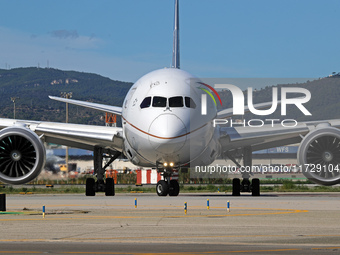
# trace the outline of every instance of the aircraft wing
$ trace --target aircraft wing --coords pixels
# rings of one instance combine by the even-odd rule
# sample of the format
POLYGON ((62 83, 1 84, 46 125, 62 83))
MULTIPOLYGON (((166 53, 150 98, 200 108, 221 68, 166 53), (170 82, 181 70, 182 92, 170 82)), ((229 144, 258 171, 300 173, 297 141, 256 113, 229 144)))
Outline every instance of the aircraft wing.
POLYGON ((113 106, 94 103, 83 101, 76 100, 63 98, 51 96, 49 96, 50 99, 63 102, 72 104, 85 107, 94 109, 99 110, 105 112, 109 112, 117 115, 121 115, 122 113, 122 108, 120 107, 113 106))
POLYGON ((97 146, 118 151, 122 151, 124 138, 123 139, 122 128, 118 127, 110 127, 89 125, 85 125, 66 123, 60 123, 36 121, 32 121, 8 119, 4 119, 0 118, 0 130, 9 127, 17 127, 27 129, 34 132, 44 140, 45 142, 58 144, 88 150, 93 150, 95 145, 97 146))
POLYGON ((234 127, 220 127, 220 137, 219 139, 222 147, 222 151, 228 151, 244 147, 251 146, 253 152, 254 151, 287 145, 301 142, 304 136, 305 136, 310 132, 321 127, 331 127, 340 128, 340 119, 332 120, 305 122, 298 123, 295 127, 284 127, 279 124, 267 124, 257 128, 255 127, 246 127, 242 126, 234 127))

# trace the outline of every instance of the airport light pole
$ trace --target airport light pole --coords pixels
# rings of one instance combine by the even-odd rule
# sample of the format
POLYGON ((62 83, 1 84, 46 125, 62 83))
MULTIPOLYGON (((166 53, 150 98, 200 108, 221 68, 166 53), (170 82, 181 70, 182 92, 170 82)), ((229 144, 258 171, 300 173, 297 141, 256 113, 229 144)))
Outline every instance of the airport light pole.
POLYGON ((16 100, 21 98, 17 97, 11 97, 11 100, 14 104, 14 119, 16 119, 16 100))
MULTIPOLYGON (((68 99, 72 98, 72 92, 61 92, 61 96, 62 98, 66 98, 68 99)), ((68 176, 68 161, 69 153, 68 146, 66 146, 66 150, 65 157, 66 165, 67 173, 66 173, 68 176)), ((68 123, 68 104, 66 101, 66 123, 68 123)))

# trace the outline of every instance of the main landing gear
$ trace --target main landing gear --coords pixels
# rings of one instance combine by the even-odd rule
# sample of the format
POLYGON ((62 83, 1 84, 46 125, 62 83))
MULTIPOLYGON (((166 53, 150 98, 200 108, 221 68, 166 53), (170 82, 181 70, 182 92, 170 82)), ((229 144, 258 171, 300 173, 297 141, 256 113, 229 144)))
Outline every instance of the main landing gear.
POLYGON ((252 179, 252 182, 250 182, 250 180, 246 178, 243 179, 241 183, 239 178, 234 178, 232 184, 232 196, 240 196, 240 192, 251 192, 252 194, 252 196, 260 196, 260 183, 259 179, 255 178, 252 179))
POLYGON ((169 196, 178 196, 180 189, 179 185, 177 180, 170 180, 172 175, 173 175, 173 169, 169 168, 167 168, 160 170, 157 167, 157 171, 160 172, 161 172, 161 174, 164 178, 164 180, 159 180, 156 186, 156 191, 158 196, 167 196, 169 193, 169 196))
POLYGON ((113 178, 106 178, 105 182, 104 179, 105 169, 116 159, 121 155, 121 152, 107 150, 97 146, 95 146, 94 151, 94 173, 97 177, 97 181, 96 182, 94 178, 87 178, 86 181, 86 196, 95 196, 96 191, 97 192, 105 192, 106 197, 107 196, 115 196, 114 182, 113 178), (109 162, 103 167, 102 166, 103 158, 106 157, 110 158, 109 162))
MULTIPOLYGON (((242 183, 239 178, 234 178, 232 184, 232 195, 235 196, 240 196, 240 192, 251 192, 253 197, 254 196, 260 196, 260 182, 258 178, 253 178, 251 182, 250 179, 250 174, 249 169, 253 168, 252 167, 252 151, 251 147, 243 147, 242 152, 243 162, 245 167, 248 167, 248 171, 243 171, 242 174, 242 179, 243 177, 242 183)), ((240 169, 242 167, 241 166, 236 160, 233 154, 229 153, 226 153, 229 159, 233 161, 240 169)))

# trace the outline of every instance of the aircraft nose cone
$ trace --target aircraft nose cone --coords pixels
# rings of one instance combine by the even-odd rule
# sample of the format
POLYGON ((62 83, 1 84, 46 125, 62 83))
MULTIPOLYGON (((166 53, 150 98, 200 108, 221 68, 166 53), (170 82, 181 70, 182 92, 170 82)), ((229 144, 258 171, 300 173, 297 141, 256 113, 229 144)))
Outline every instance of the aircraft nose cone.
POLYGON ((184 145, 186 141, 186 137, 187 131, 186 127, 180 118, 173 114, 162 114, 155 119, 151 124, 149 130, 149 140, 152 146, 159 152, 167 154, 171 154, 176 152, 181 149, 184 145))

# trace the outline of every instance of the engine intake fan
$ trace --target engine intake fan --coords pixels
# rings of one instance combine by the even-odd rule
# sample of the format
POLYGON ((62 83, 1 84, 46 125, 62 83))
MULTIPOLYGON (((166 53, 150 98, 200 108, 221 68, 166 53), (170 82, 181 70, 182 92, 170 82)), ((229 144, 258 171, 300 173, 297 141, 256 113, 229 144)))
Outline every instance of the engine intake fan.
POLYGON ((24 184, 29 182, 39 175, 45 163, 46 154, 44 145, 37 135, 32 131, 23 127, 9 127, 0 131, 0 181, 11 184, 24 184))
POLYGON ((302 168, 303 174, 309 179, 317 184, 326 185, 334 185, 340 183, 340 130, 332 127, 327 127, 314 130, 304 137, 298 149, 298 160, 299 164, 302 168))

